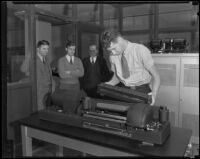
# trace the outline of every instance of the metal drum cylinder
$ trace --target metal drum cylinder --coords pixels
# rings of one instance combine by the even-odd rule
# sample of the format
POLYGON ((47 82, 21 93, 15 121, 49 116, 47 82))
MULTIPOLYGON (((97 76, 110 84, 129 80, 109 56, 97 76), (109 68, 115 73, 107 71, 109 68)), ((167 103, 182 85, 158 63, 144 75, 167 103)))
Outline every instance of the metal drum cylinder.
POLYGON ((168 111, 167 107, 165 107, 161 106, 159 112, 159 119, 161 123, 165 122, 169 120, 169 109, 168 111))
POLYGON ((129 107, 127 114, 127 124, 132 126, 135 127, 145 127, 145 126, 147 123, 152 121, 153 119, 153 115, 151 107, 149 104, 141 103, 137 103, 139 104, 133 104, 133 105, 129 107))

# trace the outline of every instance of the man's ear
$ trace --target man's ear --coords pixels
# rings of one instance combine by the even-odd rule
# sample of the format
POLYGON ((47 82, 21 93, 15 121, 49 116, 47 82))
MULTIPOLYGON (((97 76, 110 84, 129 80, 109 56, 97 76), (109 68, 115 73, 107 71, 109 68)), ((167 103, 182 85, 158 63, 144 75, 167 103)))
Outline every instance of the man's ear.
POLYGON ((65 49, 66 53, 68 49, 66 47, 65 49))

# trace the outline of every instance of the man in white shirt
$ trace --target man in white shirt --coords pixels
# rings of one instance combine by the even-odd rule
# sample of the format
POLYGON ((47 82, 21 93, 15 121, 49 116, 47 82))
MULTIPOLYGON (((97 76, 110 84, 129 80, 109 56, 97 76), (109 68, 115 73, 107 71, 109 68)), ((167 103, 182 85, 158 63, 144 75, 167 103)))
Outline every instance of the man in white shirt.
POLYGON ((133 43, 123 38, 120 33, 117 32, 113 30, 107 30, 103 32, 101 36, 101 40, 103 45, 106 50, 110 52, 110 57, 111 69, 114 73, 114 74, 111 80, 105 83, 112 85, 116 85, 120 83, 120 82, 126 87, 145 93, 147 93, 152 96, 152 101, 151 105, 154 105, 159 87, 160 85, 160 77, 154 65, 154 62, 152 58, 150 50, 148 48, 141 44, 133 43))

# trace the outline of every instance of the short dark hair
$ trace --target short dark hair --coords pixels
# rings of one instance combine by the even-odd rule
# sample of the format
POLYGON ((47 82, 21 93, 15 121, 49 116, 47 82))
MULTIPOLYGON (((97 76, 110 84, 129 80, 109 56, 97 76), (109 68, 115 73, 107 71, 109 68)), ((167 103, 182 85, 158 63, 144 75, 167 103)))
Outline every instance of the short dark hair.
POLYGON ((96 49, 98 49, 98 45, 96 44, 91 44, 87 47, 90 48, 92 46, 96 46, 96 49))
POLYGON ((101 35, 101 41, 102 45, 104 48, 108 48, 109 47, 111 42, 114 42, 117 38, 118 37, 122 35, 116 30, 114 29, 106 29, 101 35))
POLYGON ((70 46, 76 46, 75 43, 69 40, 67 40, 65 47, 66 48, 68 48, 70 46))
POLYGON ((38 40, 37 47, 38 48, 42 46, 40 45, 48 45, 49 47, 49 42, 45 40, 40 40, 39 42, 38 40))

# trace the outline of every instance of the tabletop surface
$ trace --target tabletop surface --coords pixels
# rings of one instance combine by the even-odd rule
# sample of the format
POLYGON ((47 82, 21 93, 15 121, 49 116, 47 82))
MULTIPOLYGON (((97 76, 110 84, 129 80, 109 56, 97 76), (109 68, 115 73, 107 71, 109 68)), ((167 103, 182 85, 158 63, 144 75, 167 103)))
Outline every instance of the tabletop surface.
POLYGON ((88 142, 107 147, 134 154, 152 156, 184 156, 188 143, 189 143, 192 132, 190 129, 174 127, 171 127, 171 134, 163 145, 145 145, 141 144, 141 142, 118 136, 111 134, 96 131, 85 128, 77 127, 61 124, 51 122, 42 120, 39 119, 39 115, 40 114, 36 113, 35 114, 23 119, 19 120, 19 124, 33 128, 53 133, 59 135, 72 138, 77 139, 88 142))

